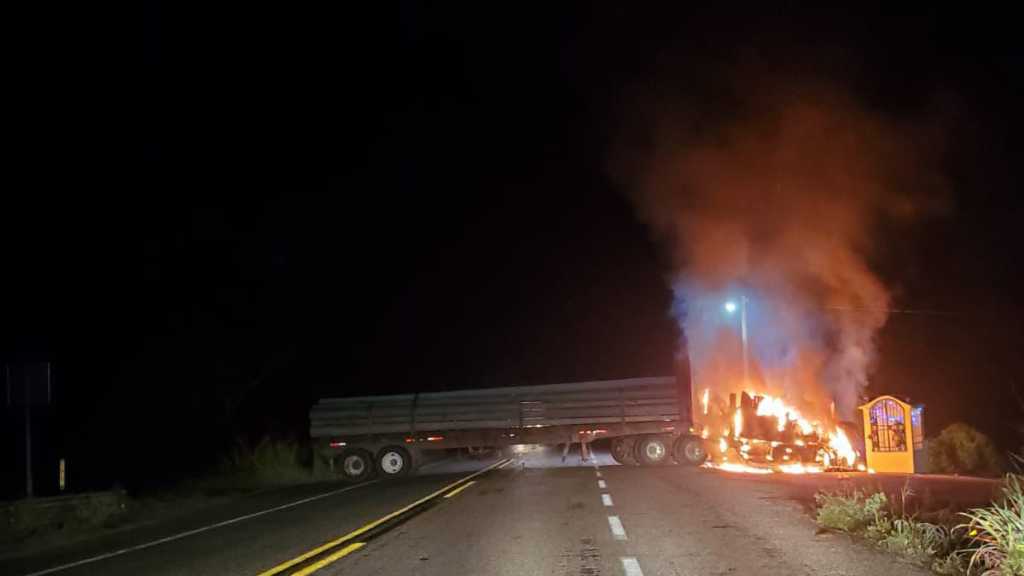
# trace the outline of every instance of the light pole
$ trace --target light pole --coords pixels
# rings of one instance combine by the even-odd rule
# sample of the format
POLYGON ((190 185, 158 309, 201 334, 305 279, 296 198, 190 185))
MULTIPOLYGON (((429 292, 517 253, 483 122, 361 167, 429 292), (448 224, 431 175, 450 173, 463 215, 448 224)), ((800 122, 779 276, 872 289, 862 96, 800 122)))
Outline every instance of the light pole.
POLYGON ((734 314, 738 308, 740 312, 740 321, 744 378, 744 386, 747 386, 749 379, 749 365, 748 346, 747 325, 746 318, 747 298, 745 295, 740 297, 739 306, 735 301, 731 300, 725 302, 724 307, 725 311, 730 314, 734 314))

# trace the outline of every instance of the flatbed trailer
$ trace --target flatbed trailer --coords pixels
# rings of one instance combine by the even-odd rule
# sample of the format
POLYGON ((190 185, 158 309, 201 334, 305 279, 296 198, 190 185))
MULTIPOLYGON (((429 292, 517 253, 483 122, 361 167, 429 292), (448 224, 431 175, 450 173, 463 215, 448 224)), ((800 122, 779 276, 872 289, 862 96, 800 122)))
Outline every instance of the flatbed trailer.
POLYGON ((695 464, 703 462, 707 456, 703 440, 692 431, 690 382, 673 376, 397 395, 321 399, 310 409, 310 433, 315 442, 316 464, 327 467, 349 480, 362 480, 374 474, 389 478, 403 475, 416 468, 427 450, 464 449, 475 452, 525 444, 580 444, 584 458, 592 441, 611 438, 612 456, 621 463, 633 465, 662 465, 677 462, 695 464))

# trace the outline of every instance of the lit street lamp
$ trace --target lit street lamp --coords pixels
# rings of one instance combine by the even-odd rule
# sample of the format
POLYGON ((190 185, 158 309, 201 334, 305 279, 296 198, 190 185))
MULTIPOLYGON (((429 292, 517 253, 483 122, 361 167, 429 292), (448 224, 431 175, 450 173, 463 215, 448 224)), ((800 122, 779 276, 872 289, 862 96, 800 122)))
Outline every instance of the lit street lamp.
POLYGON ((739 307, 740 313, 741 334, 744 377, 744 386, 746 386, 749 380, 748 340, 747 335, 746 310, 747 299, 746 296, 741 296, 739 306, 735 301, 731 300, 725 302, 723 307, 728 314, 734 314, 739 307))

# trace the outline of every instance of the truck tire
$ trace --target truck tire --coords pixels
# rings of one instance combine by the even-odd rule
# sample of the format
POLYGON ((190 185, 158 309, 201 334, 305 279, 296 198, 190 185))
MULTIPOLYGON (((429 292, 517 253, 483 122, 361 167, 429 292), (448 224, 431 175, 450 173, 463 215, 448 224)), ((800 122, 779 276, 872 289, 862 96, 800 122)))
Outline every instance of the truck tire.
POLYGON ((642 466, 658 466, 670 463, 671 459, 671 442, 668 437, 659 435, 644 435, 636 443, 636 458, 642 466))
POLYGON ((674 448, 674 456, 676 461, 681 464, 694 465, 702 465, 708 458, 708 454, 705 442, 702 438, 694 436, 681 436, 676 442, 674 448))
POLYGON ((344 479, 353 482, 358 482, 368 479, 374 472, 373 458, 369 452, 365 450, 357 448, 352 448, 345 451, 338 457, 336 461, 339 465, 340 473, 344 479))
POLYGON ((381 477, 386 478, 395 478, 403 476, 409 473, 413 466, 411 455, 406 449, 400 446, 388 446, 381 449, 378 453, 376 458, 377 470, 381 477))
POLYGON ((638 463, 635 457, 635 446, 636 440, 634 437, 626 436, 613 438, 611 443, 610 452, 613 459, 621 465, 636 466, 638 463))

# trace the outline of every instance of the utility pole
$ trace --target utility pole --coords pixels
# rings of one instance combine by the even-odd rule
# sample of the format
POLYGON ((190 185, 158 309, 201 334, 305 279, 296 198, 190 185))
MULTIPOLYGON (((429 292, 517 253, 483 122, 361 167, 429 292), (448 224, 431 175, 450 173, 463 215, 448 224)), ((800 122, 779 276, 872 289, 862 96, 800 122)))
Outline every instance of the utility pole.
POLYGON ((747 307, 747 298, 745 295, 741 297, 741 319, 741 333, 744 375, 744 387, 749 386, 749 363, 748 342, 746 313, 747 307))
POLYGON ((26 497, 30 498, 34 497, 33 458, 32 435, 33 431, 32 418, 32 406, 38 404, 48 405, 52 401, 51 372, 51 366, 48 361, 45 365, 45 393, 42 387, 43 381, 42 368, 41 364, 21 365, 16 371, 16 376, 22 380, 23 394, 21 398, 12 398, 11 372, 9 364, 4 366, 4 372, 9 406, 22 401, 24 410, 25 490, 26 497))
MULTIPOLYGON (((26 464, 25 468, 26 472, 26 496, 30 498, 34 497, 32 471, 32 455, 31 432, 31 404, 27 400, 24 407, 25 413, 25 438, 26 464)), ((29 383, 27 377, 24 382, 26 399, 30 393, 29 383)))
POLYGON ((723 306, 726 313, 733 316, 739 307, 740 315, 741 342, 743 365, 743 386, 747 386, 749 379, 749 358, 748 345, 747 322, 746 316, 747 312, 747 303, 748 299, 745 295, 741 295, 739 305, 733 300, 727 300, 723 306))

